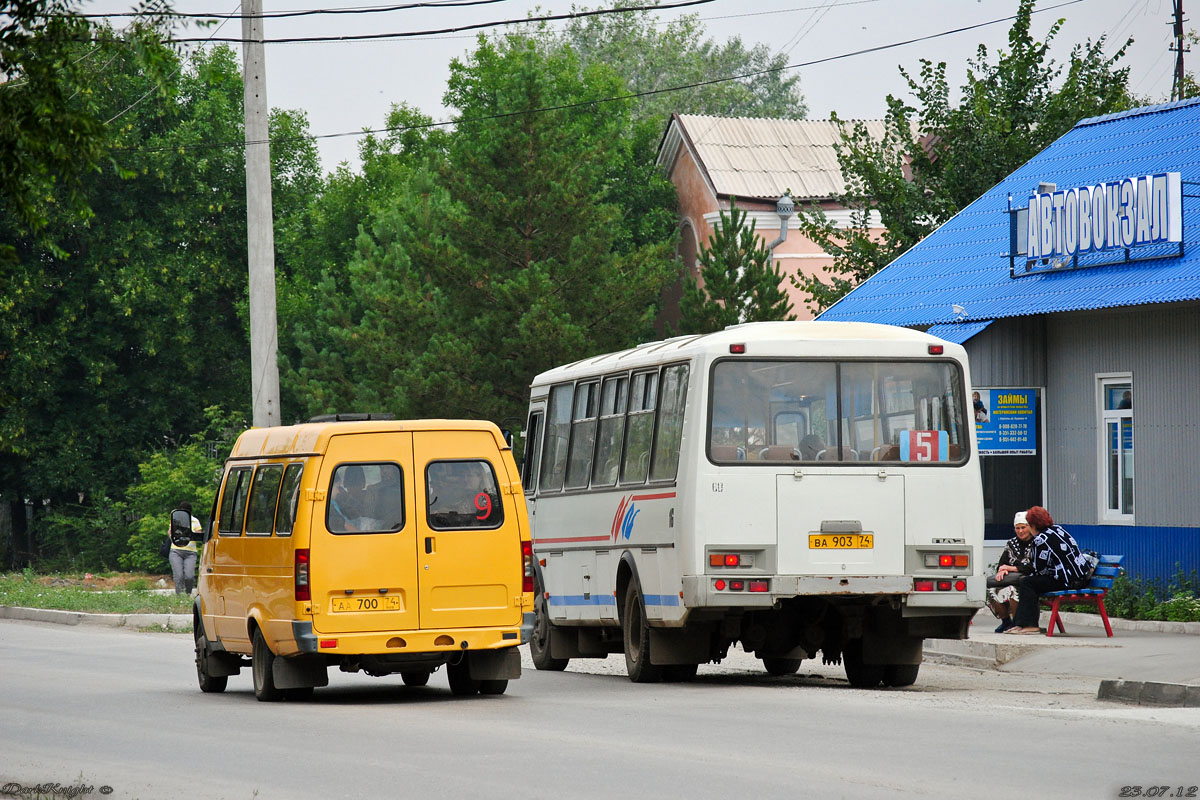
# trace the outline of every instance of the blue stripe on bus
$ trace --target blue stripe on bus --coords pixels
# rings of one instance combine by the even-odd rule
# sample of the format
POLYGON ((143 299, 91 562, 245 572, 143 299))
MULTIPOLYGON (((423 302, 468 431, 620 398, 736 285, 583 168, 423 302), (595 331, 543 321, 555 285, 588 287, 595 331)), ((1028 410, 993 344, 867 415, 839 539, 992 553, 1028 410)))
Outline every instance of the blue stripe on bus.
POLYGON ((585 597, 582 595, 552 595, 548 600, 549 605, 554 606, 565 606, 616 605, 616 601, 614 597, 602 594, 597 594, 590 597, 585 597))
MULTIPOLYGON (((547 603, 552 606, 587 606, 616 605, 616 598, 609 595, 595 594, 590 597, 586 597, 582 595, 551 595, 547 603)), ((649 606, 680 606, 680 600, 677 595, 643 595, 643 602, 649 606)))

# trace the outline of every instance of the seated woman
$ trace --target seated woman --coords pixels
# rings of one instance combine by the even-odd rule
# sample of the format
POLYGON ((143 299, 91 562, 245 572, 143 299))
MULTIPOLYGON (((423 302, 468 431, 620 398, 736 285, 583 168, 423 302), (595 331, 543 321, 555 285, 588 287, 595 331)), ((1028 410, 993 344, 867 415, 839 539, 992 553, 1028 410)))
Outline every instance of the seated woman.
POLYGON ((1026 512, 1022 511, 1015 514, 1013 523, 1015 535, 1008 541, 1000 557, 996 576, 987 578, 988 598, 988 607, 1000 621, 1000 625, 994 630, 1001 634, 1014 626, 1012 615, 1016 610, 1018 603, 1017 584, 1022 577, 1033 572, 1032 562, 1033 532, 1026 519, 1026 512))
POLYGON ((1087 581, 1090 564, 1069 532, 1054 523, 1047 509, 1035 505, 1026 512, 1027 521, 1035 532, 1031 560, 1034 571, 1018 580, 1018 606, 1014 616, 1014 626, 1004 633, 1011 634, 1036 634, 1041 632, 1038 626, 1040 594, 1074 588, 1087 581))

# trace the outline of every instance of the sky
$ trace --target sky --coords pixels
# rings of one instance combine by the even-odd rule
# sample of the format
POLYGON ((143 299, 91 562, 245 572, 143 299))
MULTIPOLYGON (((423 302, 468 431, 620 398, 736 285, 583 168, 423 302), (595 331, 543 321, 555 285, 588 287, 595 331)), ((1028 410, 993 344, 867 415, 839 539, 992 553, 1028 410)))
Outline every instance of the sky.
MULTIPOLYGON (((698 16, 709 37, 720 43, 739 36, 745 45, 765 44, 772 52, 787 52, 787 64, 796 66, 810 119, 826 118, 835 110, 842 119, 883 117, 888 93, 908 97, 900 66, 917 75, 921 58, 947 62, 947 76, 952 88, 964 83, 968 59, 985 43, 994 62, 997 49, 1006 49, 1010 19, 921 42, 840 58, 835 57, 1013 16, 1018 0, 715 0, 657 14, 664 22, 686 12, 698 16)), ((453 111, 441 106, 451 60, 473 50, 477 32, 470 32, 368 41, 281 43, 266 45, 267 97, 271 106, 305 111, 317 142, 326 172, 343 162, 357 170, 359 135, 346 135, 382 126, 391 104, 406 102, 438 121, 452 119, 453 111)), ((1066 20, 1051 52, 1061 64, 1074 44, 1106 35, 1110 54, 1130 36, 1135 39, 1122 63, 1130 67, 1132 92, 1159 102, 1169 97, 1175 55, 1170 51, 1172 0, 1038 0, 1031 30, 1040 38, 1057 18, 1066 20)), ((491 3, 461 7, 424 7, 376 13, 265 19, 266 39, 423 31, 526 17, 536 7, 544 14, 570 13, 571 0, 495 0, 491 3)), ((387 0, 355 0, 369 5, 341 5, 331 0, 263 0, 264 12, 382 6, 387 0)), ((173 0, 176 12, 228 14, 238 12, 240 0, 173 0)), ((235 19, 209 28, 176 35, 220 38, 241 36, 241 22, 235 19)), ((82 8, 91 14, 129 11, 131 0, 95 0, 82 8)), ((584 0, 576 5, 597 8, 611 6, 611 0, 584 0)), ((1185 54, 1187 69, 1196 71, 1192 54, 1185 54)), ((411 0, 393 0, 388 5, 411 4, 411 0)), ((435 6, 452 0, 434 0, 424 5, 435 6)))

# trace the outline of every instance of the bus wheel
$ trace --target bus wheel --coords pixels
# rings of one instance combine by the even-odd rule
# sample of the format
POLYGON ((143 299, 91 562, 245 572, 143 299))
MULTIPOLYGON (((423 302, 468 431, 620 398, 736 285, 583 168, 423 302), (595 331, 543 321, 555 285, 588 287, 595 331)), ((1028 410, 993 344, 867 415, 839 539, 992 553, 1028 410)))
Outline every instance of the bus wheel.
POLYGON ((267 645, 260 631, 256 630, 253 637, 252 648, 252 669, 254 690, 256 698, 260 701, 271 701, 278 700, 282 694, 275 686, 273 678, 273 665, 275 657, 267 645))
POLYGON ((465 696, 473 695, 479 692, 481 685, 481 681, 470 677, 468 658, 464 656, 456 663, 447 664, 447 675, 450 688, 454 695, 465 696))
POLYGON ((419 670, 415 671, 405 671, 401 672, 401 677, 405 686, 416 687, 426 686, 431 676, 430 670, 419 670))
POLYGON ((862 645, 862 639, 853 639, 848 642, 843 650, 843 664, 848 681, 853 688, 874 688, 880 684, 884 676, 884 665, 868 665, 863 662, 862 645))
POLYGON ((895 687, 900 687, 911 686, 916 680, 920 668, 920 664, 890 664, 884 667, 883 678, 883 683, 888 686, 895 687))
POLYGON ((217 693, 222 692, 227 688, 228 677, 224 676, 216 677, 209 674, 208 669, 208 654, 207 640, 205 634, 198 630, 195 637, 195 645, 197 676, 200 689, 205 693, 217 693))
POLYGON ((650 659, 650 631, 645 618, 641 593, 636 583, 632 583, 626 591, 622 624, 625 659, 629 679, 637 684, 661 681, 663 671, 661 666, 652 665, 650 659))
POLYGON ((767 673, 773 676, 782 676, 794 674, 798 671, 802 663, 802 659, 797 658, 775 657, 763 657, 762 662, 767 673))
POLYGON ((698 670, 698 664, 677 664, 663 666, 663 680, 669 682, 688 682, 694 679, 698 670))
POLYGON ((539 587, 535 598, 535 622, 530 641, 530 655, 536 669, 544 671, 563 671, 567 666, 570 659, 563 658, 557 659, 551 657, 550 637, 552 632, 543 590, 539 587))

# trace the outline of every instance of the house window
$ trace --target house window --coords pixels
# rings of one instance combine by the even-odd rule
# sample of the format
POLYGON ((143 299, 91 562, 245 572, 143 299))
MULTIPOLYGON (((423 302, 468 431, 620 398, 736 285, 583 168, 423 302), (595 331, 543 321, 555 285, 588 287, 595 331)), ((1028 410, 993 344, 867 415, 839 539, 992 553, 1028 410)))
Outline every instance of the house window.
POLYGON ((1097 375, 1098 402, 1099 468, 1100 521, 1131 524, 1134 520, 1134 430, 1133 421, 1134 407, 1132 377, 1130 373, 1097 375))

